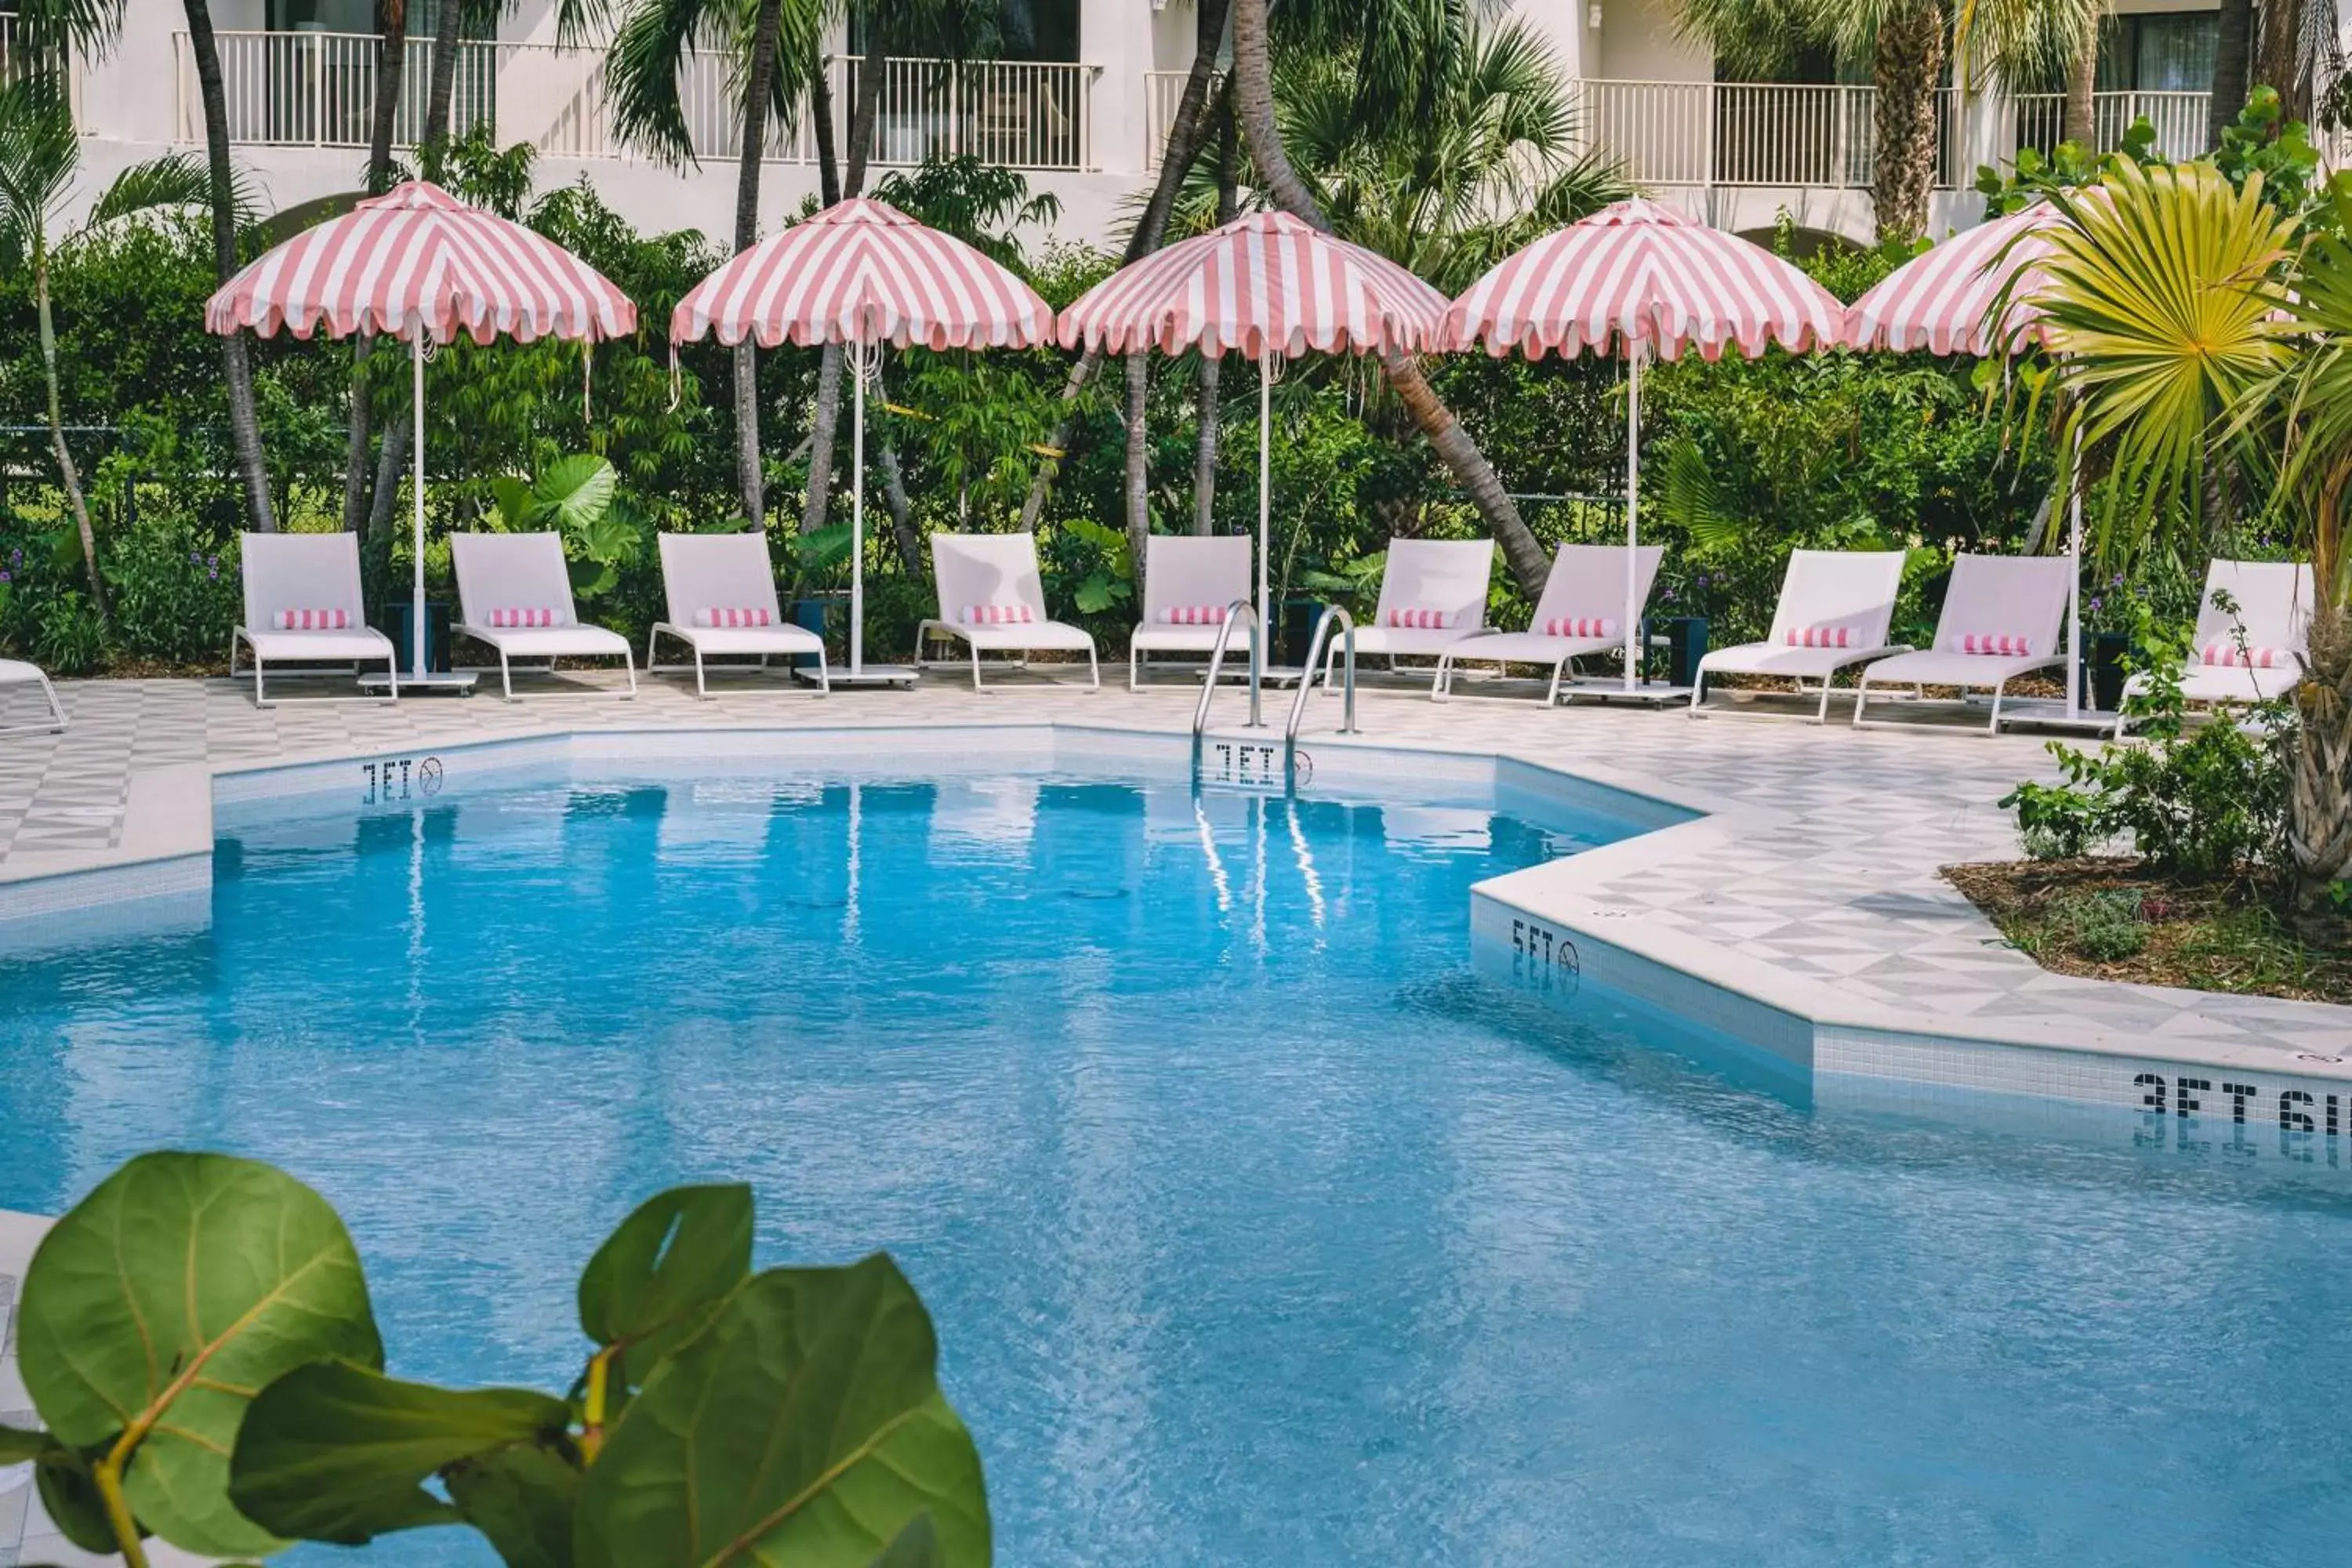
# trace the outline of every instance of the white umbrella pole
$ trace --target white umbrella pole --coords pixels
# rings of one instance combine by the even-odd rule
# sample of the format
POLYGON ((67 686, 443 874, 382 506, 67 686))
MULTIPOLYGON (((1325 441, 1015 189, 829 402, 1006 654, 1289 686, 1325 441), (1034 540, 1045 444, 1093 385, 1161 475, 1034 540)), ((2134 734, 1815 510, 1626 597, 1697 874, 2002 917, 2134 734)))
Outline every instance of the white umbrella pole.
POLYGON ((425 441, 423 416, 424 405, 425 329, 421 321, 415 323, 412 335, 413 404, 412 423, 414 524, 413 574, 412 675, 421 682, 427 672, 425 543, 425 441))
POLYGON ((849 345, 854 383, 853 537, 853 580, 850 637, 851 672, 853 679, 863 675, 863 487, 866 393, 863 343, 849 345))
MULTIPOLYGON (((2071 720, 2081 713, 2081 685, 2084 652, 2081 616, 2081 490, 2078 465, 2070 486, 2070 572, 2067 679, 2067 715, 2071 720)), ((2079 465, 2079 430, 2075 437, 2076 458, 2079 465)))
POLYGON ((1638 543, 1637 505, 1639 479, 1640 398, 1643 345, 1637 341, 1629 348, 1626 523, 1627 542, 1625 599, 1624 690, 1634 691, 1639 608, 1637 584, 1636 550, 1638 543))
POLYGON ((1272 353, 1263 349, 1259 360, 1261 377, 1258 495, 1258 552, 1257 602, 1261 644, 1270 647, 1272 640, 1268 581, 1270 490, 1270 395, 1272 381, 1272 353))

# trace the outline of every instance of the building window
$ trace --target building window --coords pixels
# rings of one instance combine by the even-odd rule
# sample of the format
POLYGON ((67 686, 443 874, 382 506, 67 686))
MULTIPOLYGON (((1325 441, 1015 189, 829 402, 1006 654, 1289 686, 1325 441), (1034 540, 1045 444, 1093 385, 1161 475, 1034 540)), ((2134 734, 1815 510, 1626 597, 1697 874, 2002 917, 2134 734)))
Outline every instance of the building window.
POLYGON ((2098 91, 2210 91, 2218 30, 2218 11, 2127 14, 2110 17, 2103 27, 2096 82, 2098 91))
MULTIPOLYGON (((993 40, 974 40, 994 46, 984 51, 989 57, 1005 60, 1046 63, 1077 63, 1080 59, 1079 0, 998 0, 993 40)), ((865 53, 863 19, 853 14, 848 29, 849 53, 861 56, 865 53)))

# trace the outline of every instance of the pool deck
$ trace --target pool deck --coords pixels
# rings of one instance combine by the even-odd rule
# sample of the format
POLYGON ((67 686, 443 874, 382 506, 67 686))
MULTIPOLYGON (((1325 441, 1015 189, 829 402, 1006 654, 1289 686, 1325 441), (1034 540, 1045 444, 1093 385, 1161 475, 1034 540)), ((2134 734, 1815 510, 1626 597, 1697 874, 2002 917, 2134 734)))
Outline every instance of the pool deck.
MULTIPOLYGON (((1611 949, 1794 1015, 1949 1037, 2297 1072, 2352 1084, 2352 1068, 2326 1059, 2352 1052, 2352 1009, 2054 975, 2001 943, 1992 926, 1937 874, 1941 865, 2014 857, 2013 825, 1995 803, 2023 776, 2053 776, 2042 736, 1983 733, 1980 716, 1937 722, 1923 708, 1897 727, 1854 731, 1840 718, 1816 727, 1769 698, 1712 719, 1584 702, 1548 711, 1525 695, 1478 695, 1475 686, 1438 705, 1419 683, 1368 689, 1358 744, 1509 756, 1706 812, 1706 817, 1545 868, 1526 908, 1611 949)), ((648 677, 633 702, 598 694, 586 677, 513 703, 481 696, 254 707, 244 683, 184 679, 64 683, 69 732, 0 739, 0 917, 27 914, 48 890, 86 889, 56 907, 138 892, 202 861, 210 842, 210 774, 286 763, 369 758, 495 741, 597 731, 1067 725, 1182 736, 1198 687, 1181 674, 1131 695, 1106 660, 1105 689, 1093 694, 1029 674, 977 695, 962 679, 935 671, 911 691, 845 691, 822 700, 769 679, 715 682, 716 700, 696 701, 688 679, 648 677)), ((1339 703, 1317 696, 1301 745, 1332 748, 1339 703)), ((1221 693, 1213 732, 1240 724, 1244 703, 1221 693)), ((1288 698, 1267 694, 1277 724, 1288 698)))

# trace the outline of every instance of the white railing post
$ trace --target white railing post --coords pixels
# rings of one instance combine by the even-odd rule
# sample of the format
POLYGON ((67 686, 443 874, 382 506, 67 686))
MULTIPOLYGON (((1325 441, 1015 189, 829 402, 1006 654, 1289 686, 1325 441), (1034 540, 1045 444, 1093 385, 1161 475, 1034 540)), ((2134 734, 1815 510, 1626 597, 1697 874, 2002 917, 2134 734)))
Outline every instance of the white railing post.
POLYGON ((314 32, 311 36, 310 142, 313 146, 321 144, 324 132, 325 86, 325 33, 314 32))

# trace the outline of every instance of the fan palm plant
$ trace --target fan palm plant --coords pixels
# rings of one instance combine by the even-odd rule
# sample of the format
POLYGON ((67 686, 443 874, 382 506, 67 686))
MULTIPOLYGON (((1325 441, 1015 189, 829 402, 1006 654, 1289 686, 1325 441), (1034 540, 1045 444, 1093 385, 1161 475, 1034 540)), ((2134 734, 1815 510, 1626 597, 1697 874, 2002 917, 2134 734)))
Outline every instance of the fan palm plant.
MULTIPOLYGON (((0 269, 29 274, 33 286, 46 389, 46 415, 60 479, 78 532, 93 605, 102 620, 108 610, 87 500, 65 436, 56 329, 49 289, 52 219, 72 191, 81 144, 54 77, 35 74, 0 88, 0 269)), ((90 211, 89 225, 103 224, 144 209, 208 203, 212 185, 207 169, 188 154, 175 154, 124 170, 90 211)))
POLYGON ((2226 445, 2274 480, 2270 505, 2311 556, 2316 585, 2305 682, 2296 689, 2298 750, 2287 814, 2300 910, 2314 922, 2326 919, 2331 889, 2352 874, 2352 569, 2347 561, 2340 510, 2352 474, 2352 248, 2340 236, 2305 240, 2296 219, 2267 204, 2259 173, 2237 187, 2209 163, 2146 169, 2122 159, 2093 191, 2053 195, 2069 222, 2051 234, 2055 249, 2039 302, 2046 314, 2063 434, 2078 437, 2084 463, 2106 470, 2109 492, 2098 531, 2101 551, 2119 564, 2159 550, 2210 544, 2207 528, 2177 537, 2198 515, 2203 469, 2226 445))

